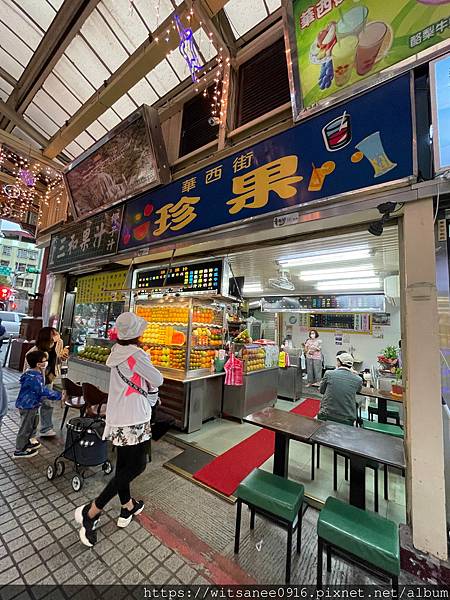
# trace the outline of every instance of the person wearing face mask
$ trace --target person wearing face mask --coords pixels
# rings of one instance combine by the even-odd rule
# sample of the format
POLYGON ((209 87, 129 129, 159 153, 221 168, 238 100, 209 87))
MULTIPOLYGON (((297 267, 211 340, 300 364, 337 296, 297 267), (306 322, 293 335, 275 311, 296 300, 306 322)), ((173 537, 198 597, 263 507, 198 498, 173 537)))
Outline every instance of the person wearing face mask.
MULTIPOLYGON (((29 353, 39 350, 46 353, 48 357, 43 373, 45 380, 45 385, 52 389, 55 379, 61 375, 61 363, 68 358, 68 349, 64 345, 60 335, 56 329, 52 327, 44 327, 39 331, 35 345, 27 354, 25 358, 24 371, 29 370, 28 357, 29 353)), ((39 410, 40 418, 40 437, 54 437, 56 434, 54 430, 52 418, 53 414, 53 404, 44 398, 39 410)), ((36 440, 33 436, 33 441, 35 444, 36 440)))
POLYGON ((310 330, 308 338, 304 345, 304 351, 306 360, 307 380, 307 387, 313 386, 318 387, 321 379, 322 371, 322 364, 323 360, 321 346, 322 348, 322 343, 316 330, 310 330))

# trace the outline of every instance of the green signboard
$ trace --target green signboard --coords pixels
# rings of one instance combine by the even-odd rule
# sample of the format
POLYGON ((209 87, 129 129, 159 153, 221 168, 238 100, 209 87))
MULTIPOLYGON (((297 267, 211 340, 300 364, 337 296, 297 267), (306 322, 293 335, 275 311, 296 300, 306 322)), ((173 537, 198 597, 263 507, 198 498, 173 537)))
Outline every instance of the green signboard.
POLYGON ((10 267, 2 266, 0 268, 0 275, 3 276, 7 276, 11 275, 11 269, 10 267))
POLYGON ((293 0, 293 10, 296 52, 298 65, 292 65, 298 71, 303 102, 305 108, 406 59, 450 37, 450 0, 293 0))

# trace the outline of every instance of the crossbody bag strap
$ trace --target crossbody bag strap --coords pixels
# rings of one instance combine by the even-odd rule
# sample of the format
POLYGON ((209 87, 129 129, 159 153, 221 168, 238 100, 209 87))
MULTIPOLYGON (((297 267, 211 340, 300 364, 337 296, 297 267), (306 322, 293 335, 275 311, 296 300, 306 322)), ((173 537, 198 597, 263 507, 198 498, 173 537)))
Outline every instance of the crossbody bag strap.
POLYGON ((118 366, 116 366, 116 368, 117 372, 122 380, 133 389, 146 398, 147 398, 151 395, 150 393, 139 386, 126 377, 120 370, 118 366))

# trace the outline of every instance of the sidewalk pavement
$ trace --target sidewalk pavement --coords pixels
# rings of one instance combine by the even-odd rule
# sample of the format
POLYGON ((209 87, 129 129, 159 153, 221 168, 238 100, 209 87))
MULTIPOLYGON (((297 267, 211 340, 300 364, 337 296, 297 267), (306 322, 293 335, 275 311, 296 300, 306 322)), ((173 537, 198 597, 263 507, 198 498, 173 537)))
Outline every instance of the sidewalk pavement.
MULTIPOLYGON (((120 508, 118 500, 113 501, 102 516, 98 534, 99 541, 92 550, 79 543, 77 526, 73 518, 75 508, 96 497, 108 479, 99 468, 92 469, 93 476, 86 480, 80 492, 73 492, 71 485, 73 463, 66 461, 65 475, 52 481, 47 481, 46 468, 63 449, 63 435, 59 431, 56 438, 42 440, 43 446, 35 458, 18 460, 12 457, 19 419, 14 403, 19 375, 4 370, 6 384, 10 395, 10 409, 0 434, 0 599, 10 597, 19 588, 3 587, 12 584, 86 586, 90 584, 107 586, 157 584, 279 584, 284 582, 286 532, 258 517, 254 531, 250 532, 244 511, 240 552, 237 558, 233 554, 235 506, 229 503, 163 467, 164 463, 183 450, 161 440, 154 444, 151 465, 132 485, 135 497, 144 499, 146 507, 143 513, 125 529, 117 529, 116 521, 120 508)), ((315 584, 316 570, 316 533, 317 511, 309 507, 304 518, 301 557, 293 553, 292 584, 315 584)), ((365 584, 374 582, 367 574, 340 561, 335 560, 330 584, 365 584)), ((54 424, 57 429, 63 412, 57 402, 54 413, 54 424)), ((415 583, 407 575, 402 573, 401 583, 415 583)))

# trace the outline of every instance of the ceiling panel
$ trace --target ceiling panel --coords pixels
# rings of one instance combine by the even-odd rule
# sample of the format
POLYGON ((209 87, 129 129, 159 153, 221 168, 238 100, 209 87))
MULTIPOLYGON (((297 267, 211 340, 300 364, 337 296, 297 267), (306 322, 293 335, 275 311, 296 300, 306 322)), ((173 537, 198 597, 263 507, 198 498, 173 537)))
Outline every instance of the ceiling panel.
POLYGON ((37 92, 33 101, 45 114, 50 115, 53 120, 61 127, 69 117, 69 115, 46 91, 42 89, 37 92))
POLYGON ((225 6, 224 10, 230 22, 236 39, 241 37, 266 18, 268 14, 263 0, 245 0, 245 10, 243 10, 243 5, 242 0, 229 0, 225 6))
POLYGON ((70 115, 74 114, 80 107, 81 103, 63 82, 52 72, 45 81, 43 88, 51 97, 58 99, 59 104, 61 104, 70 115))
POLYGON ((33 101, 30 104, 24 114, 25 118, 29 117, 35 123, 39 126, 42 131, 44 131, 46 136, 50 137, 56 133, 59 128, 56 122, 54 121, 33 101))
MULTIPOLYGON (((77 35, 65 51, 65 55, 69 58, 78 70, 87 78, 93 89, 97 89, 102 86, 104 81, 109 78, 111 73, 105 66, 83 38, 77 35)), ((80 73, 78 73, 77 78, 80 79, 80 73)))
POLYGON ((55 8, 45 0, 35 1, 37 0, 20 0, 20 9, 44 32, 49 28, 57 12, 57 8, 55 8))
POLYGON ((97 140, 104 136, 107 132, 107 129, 98 121, 96 121, 90 125, 87 129, 88 132, 97 140))
POLYGON ((173 6, 169 0, 133 0, 132 5, 139 13, 145 24, 151 32, 155 31, 160 24, 173 12, 173 6))
POLYGON ((68 57, 64 54, 54 68, 54 72, 58 77, 60 81, 64 84, 81 103, 85 103, 95 91, 95 89, 90 83, 75 66, 68 57))
POLYGON ((25 66, 31 58, 34 50, 29 46, 0 20, 0 38, 2 47, 22 65, 25 66))
MULTIPOLYGON (((12 0, 0 0, 0 19, 14 32, 16 36, 24 41, 30 47, 34 49, 38 46, 47 28, 47 27, 42 28, 31 18, 27 16, 27 10, 25 5, 34 4, 34 8, 39 8, 39 4, 32 0, 27 2, 14 3, 12 0)), ((57 14, 54 11, 53 15, 57 14)))
POLYGON ((123 95, 119 100, 114 103, 112 107, 116 113, 120 116, 120 119, 124 119, 130 114, 137 108, 136 104, 127 96, 129 95, 123 95))
MULTIPOLYGON (((385 228, 383 235, 379 238, 370 235, 367 231, 363 231, 339 236, 326 237, 300 242, 263 248, 253 251, 231 254, 229 258, 235 276, 245 276, 245 285, 259 285, 263 290, 259 295, 278 295, 283 293, 268 286, 268 280, 277 276, 279 268, 278 261, 290 258, 299 258, 321 255, 321 263, 308 266, 294 266, 286 267, 289 273, 289 277, 296 287, 295 291, 290 293, 318 293, 314 282, 307 282, 300 280, 299 276, 302 271, 340 268, 347 267, 351 270, 366 265, 370 266, 381 279, 386 276, 398 273, 399 267, 398 233, 396 227, 385 228), (327 259, 338 253, 352 251, 360 249, 368 250, 369 256, 361 259, 334 263, 327 259)), ((355 271, 355 278, 359 277, 355 271)))
POLYGON ((107 22, 118 38, 130 54, 148 38, 148 29, 137 11, 129 3, 123 2, 117 2, 117 0, 102 0, 97 7, 99 12, 107 22))
MULTIPOLYGON (((118 69, 128 57, 129 53, 125 50, 117 37, 112 31, 98 10, 94 10, 84 24, 80 32, 92 49, 108 68, 111 73, 118 69)), ((108 76, 98 74, 101 80, 105 80, 108 76)), ((94 87, 99 87, 98 83, 93 82, 94 87)))
POLYGON ((158 96, 145 78, 144 78, 129 90, 129 94, 138 105, 146 104, 150 106, 158 100, 158 96))
POLYGON ((84 151, 82 147, 74 141, 73 141, 66 147, 64 151, 66 152, 67 151, 70 155, 74 157, 78 157, 84 151))
POLYGON ((1 46, 1 40, 0 43, 0 66, 8 73, 17 80, 19 79, 24 69, 24 65, 22 65, 5 50, 1 46))
POLYGON ((148 78, 156 92, 159 96, 163 96, 179 84, 179 80, 171 67, 168 63, 166 59, 165 59, 160 63, 149 73, 148 78))
POLYGON ((0 92, 2 100, 5 101, 7 100, 13 89, 13 87, 6 81, 2 78, 0 76, 0 92))
POLYGON ((102 114, 102 115, 98 117, 98 121, 109 131, 116 125, 121 122, 119 117, 113 110, 109 109, 102 114))
POLYGON ((19 128, 15 126, 12 132, 13 135, 29 144, 32 148, 39 149, 40 149, 40 145, 19 128))

